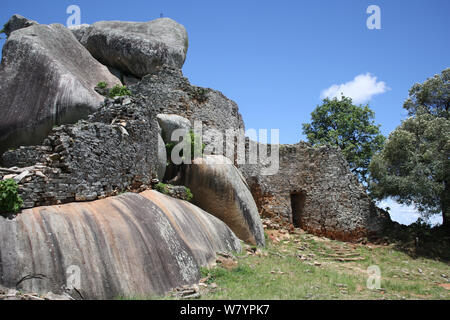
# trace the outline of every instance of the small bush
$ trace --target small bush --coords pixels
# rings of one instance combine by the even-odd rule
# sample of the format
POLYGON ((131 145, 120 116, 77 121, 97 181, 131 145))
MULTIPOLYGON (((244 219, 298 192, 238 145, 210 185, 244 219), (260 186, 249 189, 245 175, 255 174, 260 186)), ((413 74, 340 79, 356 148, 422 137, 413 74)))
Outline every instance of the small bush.
POLYGON ((168 194, 169 192, 168 188, 166 184, 159 182, 161 183, 156 184, 155 186, 155 190, 159 192, 164 194, 168 194))
POLYGON ((190 189, 186 187, 185 187, 187 198, 185 200, 189 202, 191 202, 191 201, 193 198, 194 197, 190 189))
POLYGON ((99 82, 97 85, 98 88, 102 89, 106 89, 108 85, 106 82, 102 81, 103 82, 99 82))
POLYGON ((19 211, 23 204, 23 200, 21 198, 18 193, 18 186, 16 182, 12 179, 8 179, 0 182, 0 214, 15 213, 19 211))
POLYGON ((127 96, 131 95, 131 91, 125 86, 115 85, 114 87, 110 89, 109 93, 109 97, 112 98, 119 96, 127 96))

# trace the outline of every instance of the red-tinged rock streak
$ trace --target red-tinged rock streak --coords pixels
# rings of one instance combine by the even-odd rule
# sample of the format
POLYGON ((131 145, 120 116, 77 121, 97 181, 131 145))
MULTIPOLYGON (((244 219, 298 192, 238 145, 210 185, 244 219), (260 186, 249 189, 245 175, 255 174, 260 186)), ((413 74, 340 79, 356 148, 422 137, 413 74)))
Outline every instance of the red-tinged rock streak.
MULTIPOLYGON (((70 266, 80 267, 80 285, 77 289, 85 299, 109 299, 121 296, 136 296, 140 297, 160 295, 175 287, 196 282, 199 278, 199 267, 215 262, 215 251, 241 251, 241 244, 234 234, 223 222, 190 203, 168 197, 155 191, 147 191, 140 194, 127 193, 119 196, 91 202, 73 203, 57 206, 39 207, 25 210, 13 220, 0 219, 0 285, 13 288, 24 276, 43 274, 45 278, 25 280, 17 286, 22 290, 43 293, 50 291, 57 293, 62 291, 71 275, 67 272, 70 266)), ((71 292, 74 297, 79 293, 71 292)))

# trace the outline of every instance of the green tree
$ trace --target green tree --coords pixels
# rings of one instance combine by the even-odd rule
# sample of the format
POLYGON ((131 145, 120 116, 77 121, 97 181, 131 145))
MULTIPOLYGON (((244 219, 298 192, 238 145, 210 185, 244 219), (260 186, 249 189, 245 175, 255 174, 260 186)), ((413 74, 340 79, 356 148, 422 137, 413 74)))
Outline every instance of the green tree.
POLYGON ((428 79, 422 84, 416 84, 409 90, 409 98, 404 102, 404 107, 408 112, 410 117, 391 133, 382 151, 373 157, 369 169, 373 180, 370 185, 370 189, 373 196, 379 199, 391 197, 401 203, 413 205, 426 216, 438 213, 443 214, 443 223, 446 227, 450 227, 450 125, 449 115, 450 95, 450 69, 446 69, 441 74, 428 79))
POLYGON ((312 121, 310 124, 303 124, 303 131, 311 145, 323 145, 327 144, 337 146, 341 149, 353 172, 358 175, 359 179, 363 182, 367 182, 368 174, 368 168, 371 158, 377 151, 381 150, 385 140, 384 136, 380 134, 379 125, 374 124, 374 112, 370 109, 368 105, 362 106, 357 106, 352 103, 352 99, 344 96, 340 99, 335 98, 331 99, 327 98, 323 100, 323 104, 319 106, 311 113, 312 121))

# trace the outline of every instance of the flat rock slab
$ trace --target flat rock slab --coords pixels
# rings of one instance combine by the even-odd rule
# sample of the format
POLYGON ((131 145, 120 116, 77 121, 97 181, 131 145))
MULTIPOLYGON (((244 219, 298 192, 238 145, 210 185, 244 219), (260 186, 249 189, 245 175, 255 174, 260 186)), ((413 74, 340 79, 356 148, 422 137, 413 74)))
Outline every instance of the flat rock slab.
MULTIPOLYGON (((81 42, 94 57, 107 66, 115 68, 127 75, 131 75, 140 78, 155 71, 157 67, 165 64, 169 66, 181 69, 185 60, 188 48, 188 36, 184 27, 180 24, 169 18, 162 18, 146 22, 102 21, 94 23, 86 29, 82 28, 83 34, 81 38, 81 42)), ((77 35, 81 30, 77 30, 77 35)))
POLYGON ((242 175, 229 159, 222 156, 215 155, 194 159, 192 164, 186 164, 182 166, 181 180, 184 185, 190 189, 193 195, 193 203, 201 208, 217 217, 226 223, 240 239, 250 244, 264 246, 265 244, 264 231, 256 204, 248 187, 242 175))
POLYGON ((44 138, 56 123, 70 123, 85 117, 91 112, 97 109, 105 98, 93 90, 99 81, 105 81, 112 85, 121 84, 120 80, 111 74, 107 68, 94 59, 67 28, 60 24, 46 25, 35 24, 12 32, 4 45, 2 61, 0 68, 0 124, 0 140, 2 148, 41 143, 44 138))
POLYGON ((200 276, 199 267, 215 263, 216 252, 241 251, 241 243, 234 234, 223 222, 188 202, 172 198, 155 191, 147 191, 140 194, 128 193, 119 196, 91 202, 73 203, 57 206, 39 207, 25 210, 12 221, 0 217, 0 285, 9 288, 16 288, 16 284, 23 279, 17 289, 26 292, 46 293, 50 291, 59 294, 64 293, 63 287, 72 284, 78 291, 71 294, 76 299, 80 294, 85 299, 111 299, 119 297, 148 297, 165 294, 173 288, 198 282, 200 276))

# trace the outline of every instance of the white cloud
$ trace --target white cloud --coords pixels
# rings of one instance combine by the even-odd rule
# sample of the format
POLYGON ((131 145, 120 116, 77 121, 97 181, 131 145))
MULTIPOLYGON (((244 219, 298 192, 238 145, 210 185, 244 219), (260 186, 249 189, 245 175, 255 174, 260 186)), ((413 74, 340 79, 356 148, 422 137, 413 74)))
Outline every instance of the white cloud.
POLYGON ((377 82, 377 78, 369 73, 358 75, 351 81, 339 85, 335 84, 328 88, 322 91, 321 95, 321 99, 327 98, 333 98, 335 97, 340 98, 342 94, 347 97, 352 98, 353 102, 357 104, 363 103, 369 101, 374 95, 383 93, 389 90, 385 82, 381 81, 377 82))

